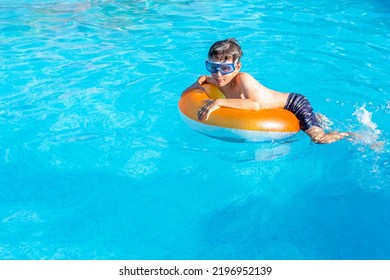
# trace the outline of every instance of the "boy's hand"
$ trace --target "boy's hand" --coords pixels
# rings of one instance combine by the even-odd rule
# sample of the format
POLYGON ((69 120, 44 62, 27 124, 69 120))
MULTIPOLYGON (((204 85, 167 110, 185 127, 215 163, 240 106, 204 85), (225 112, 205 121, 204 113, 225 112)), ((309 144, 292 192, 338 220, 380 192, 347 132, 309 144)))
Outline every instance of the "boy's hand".
POLYGON ((206 105, 199 109, 197 114, 198 118, 198 120, 203 121, 208 119, 210 114, 214 111, 220 108, 220 106, 215 103, 217 103, 216 101, 218 100, 206 100, 206 105))

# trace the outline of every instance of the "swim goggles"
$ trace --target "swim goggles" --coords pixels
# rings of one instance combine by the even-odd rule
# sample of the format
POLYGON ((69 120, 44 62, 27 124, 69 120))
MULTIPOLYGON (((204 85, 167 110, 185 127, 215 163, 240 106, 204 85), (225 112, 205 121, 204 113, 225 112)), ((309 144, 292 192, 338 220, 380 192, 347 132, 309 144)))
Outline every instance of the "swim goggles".
POLYGON ((206 60, 205 62, 206 68, 210 73, 215 73, 219 70, 222 75, 229 74, 235 71, 235 67, 234 63, 229 63, 215 62, 206 60))

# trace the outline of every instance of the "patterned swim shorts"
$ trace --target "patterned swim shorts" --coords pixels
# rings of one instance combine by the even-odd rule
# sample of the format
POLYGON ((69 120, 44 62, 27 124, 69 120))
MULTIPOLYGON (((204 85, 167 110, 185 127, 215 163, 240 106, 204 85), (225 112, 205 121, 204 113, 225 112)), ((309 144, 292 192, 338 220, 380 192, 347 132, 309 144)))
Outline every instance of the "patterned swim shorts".
POLYGON ((311 127, 314 126, 319 126, 319 124, 314 113, 311 105, 307 98, 301 94, 295 93, 290 93, 287 100, 286 104, 284 108, 285 109, 291 112, 298 118, 300 125, 301 130, 305 131, 311 127))

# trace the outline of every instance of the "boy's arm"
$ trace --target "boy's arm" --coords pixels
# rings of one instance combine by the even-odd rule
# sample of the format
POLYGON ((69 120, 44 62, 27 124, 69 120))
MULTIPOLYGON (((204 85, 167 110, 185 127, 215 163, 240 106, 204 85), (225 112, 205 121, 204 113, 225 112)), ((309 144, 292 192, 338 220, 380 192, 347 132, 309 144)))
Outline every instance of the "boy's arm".
POLYGON ((255 101, 247 99, 217 99, 215 100, 207 100, 205 105, 201 108, 198 111, 198 118, 200 121, 207 120, 210 114, 214 111, 222 107, 233 108, 237 109, 250 110, 258 111, 260 109, 260 105, 255 101))
POLYGON ((258 102, 254 100, 248 99, 216 99, 215 101, 215 105, 221 107, 225 107, 237 109, 248 110, 256 111, 260 110, 260 106, 258 102))

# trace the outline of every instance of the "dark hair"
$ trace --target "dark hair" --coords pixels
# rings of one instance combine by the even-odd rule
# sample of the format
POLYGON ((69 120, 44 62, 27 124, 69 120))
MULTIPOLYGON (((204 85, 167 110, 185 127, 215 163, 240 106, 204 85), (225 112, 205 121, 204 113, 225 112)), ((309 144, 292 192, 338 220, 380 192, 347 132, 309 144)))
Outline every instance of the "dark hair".
POLYGON ((210 48, 208 54, 208 58, 211 59, 213 58, 221 61, 225 61, 229 59, 232 59, 234 63, 238 63, 243 55, 242 49, 241 48, 237 40, 233 38, 228 38, 230 39, 227 39, 215 42, 210 48))

